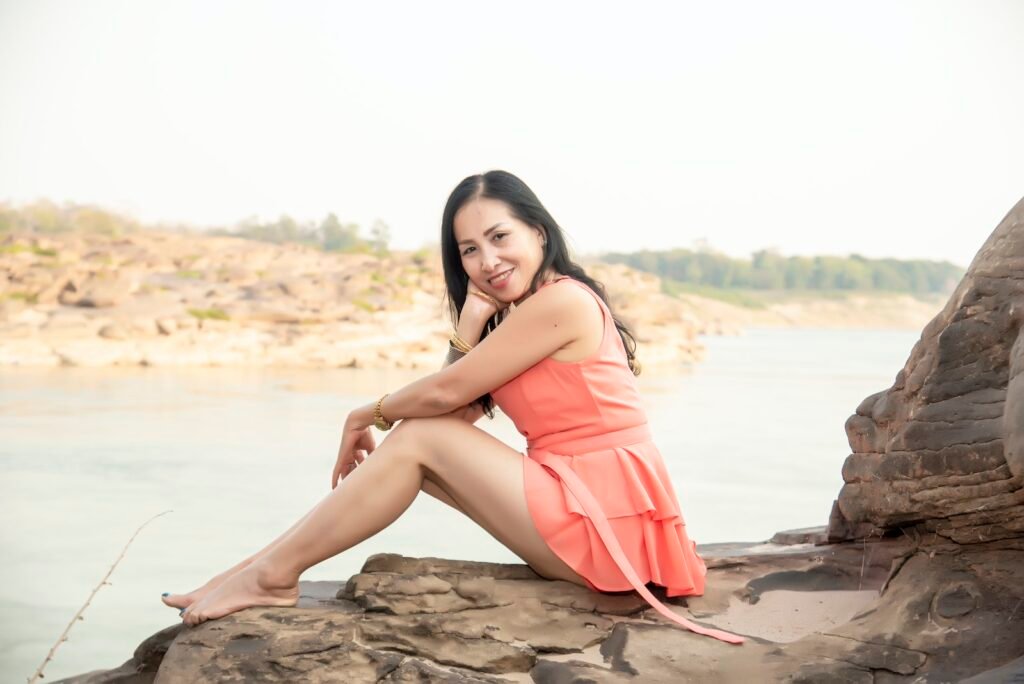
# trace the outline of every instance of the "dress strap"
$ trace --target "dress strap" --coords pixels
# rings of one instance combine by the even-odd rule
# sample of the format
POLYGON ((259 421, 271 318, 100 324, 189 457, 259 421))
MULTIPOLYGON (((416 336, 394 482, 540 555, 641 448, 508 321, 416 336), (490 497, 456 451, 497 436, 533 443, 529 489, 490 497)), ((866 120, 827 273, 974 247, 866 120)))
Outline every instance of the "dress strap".
POLYGON ((586 512, 612 557, 623 574, 637 592, 661 615, 695 633, 712 637, 731 644, 743 644, 746 638, 721 630, 703 627, 684 618, 671 611, 652 594, 642 582, 627 558, 598 502, 586 485, 564 461, 540 449, 532 457, 537 461, 555 471, 586 512))
POLYGON ((571 276, 563 274, 541 284, 538 288, 538 290, 546 286, 560 281, 566 279, 572 279, 571 276))

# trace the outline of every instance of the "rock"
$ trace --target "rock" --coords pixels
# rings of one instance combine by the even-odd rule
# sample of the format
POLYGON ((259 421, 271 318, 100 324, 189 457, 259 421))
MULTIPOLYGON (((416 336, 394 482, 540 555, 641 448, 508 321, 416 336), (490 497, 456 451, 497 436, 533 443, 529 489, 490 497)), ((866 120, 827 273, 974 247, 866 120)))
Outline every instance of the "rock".
POLYGON ((172 318, 162 318, 155 321, 157 329, 161 335, 172 335, 178 328, 177 321, 172 318))
POLYGON ((789 530, 777 532, 771 539, 769 543, 784 545, 809 544, 822 544, 826 542, 827 534, 827 530, 825 526, 812 527, 789 530))
MULTIPOLYGON (((155 673, 155 681, 343 681, 347 682, 420 681, 754 682, 897 681, 886 677, 910 677, 920 681, 956 681, 996 668, 1024 652, 1024 631, 1011 626, 1024 618, 1008 600, 1024 581, 1024 540, 1002 540, 941 553, 923 550, 904 537, 864 543, 844 542, 809 548, 745 545, 720 558, 702 549, 710 571, 706 596, 666 599, 666 603, 700 623, 749 635, 741 647, 700 636, 667 623, 633 592, 597 593, 565 582, 544 580, 526 566, 375 554, 344 586, 325 582, 300 583, 300 604, 294 608, 251 608, 195 628, 169 627, 143 642, 135 656, 118 669, 68 682, 127 682, 140 673, 155 673), (771 637, 780 621, 790 631, 771 637), (836 612, 843 616, 838 623, 828 621, 836 612)), ((650 585, 664 601, 663 589, 650 585)))
MULTIPOLYGON (((54 323, 41 332, 45 345, 67 340, 76 331, 62 321, 70 309, 104 311, 116 326, 103 333, 122 340, 137 340, 155 334, 175 336, 186 330, 226 327, 219 323, 202 323, 188 312, 225 313, 243 339, 248 331, 272 331, 264 358, 191 348, 212 343, 201 338, 190 341, 177 365, 210 362, 266 365, 269 358, 274 364, 320 367, 353 366, 368 368, 436 369, 444 352, 448 324, 439 254, 397 252, 383 258, 370 254, 333 254, 297 245, 278 245, 232 237, 144 230, 120 238, 97 234, 7 235, 4 244, 23 245, 23 250, 0 254, 0 296, 0 320, 27 305, 53 307, 54 323), (428 332, 419 342, 432 342, 439 333, 437 346, 409 351, 412 340, 403 334, 408 318, 415 319, 414 329, 428 332), (373 340, 356 349, 349 343, 337 347, 334 323, 352 323, 351 340, 373 340), (146 317, 159 322, 142 329, 127 322, 146 317), (307 336, 304 354, 295 353, 296 340, 307 336)), ((607 287, 615 314, 628 323, 640 342, 639 359, 644 369, 678 369, 703 359, 700 334, 736 333, 738 321, 755 320, 736 307, 663 294, 659 278, 623 266, 590 262, 584 265, 593 277, 607 287)), ((845 320, 876 320, 869 315, 878 302, 867 302, 857 316, 838 316, 845 320)), ((83 338, 96 335, 101 324, 76 329, 83 338)), ((152 356, 165 363, 167 347, 159 347, 152 356)), ((24 359, 9 359, 22 364, 40 356, 31 354, 24 359)))
POLYGON ((43 304, 49 304, 56 303, 63 292, 70 287, 74 292, 74 282, 76 277, 81 278, 72 267, 68 267, 55 274, 51 282, 40 290, 36 295, 36 302, 43 304))
POLYGON ((33 307, 27 307, 17 312, 10 314, 6 319, 12 323, 16 323, 23 324, 34 327, 38 327, 46 322, 49 317, 45 312, 33 307))
POLYGON ((116 306, 124 302, 138 287, 133 279, 121 276, 113 277, 100 277, 94 276, 84 283, 74 299, 74 304, 78 306, 100 308, 107 308, 116 306))
POLYGON ((143 641, 136 649, 132 657, 118 668, 111 670, 98 670, 56 681, 60 682, 80 684, 107 684, 122 683, 141 684, 153 681, 170 645, 182 630, 180 623, 161 630, 143 641))
POLYGON ((17 335, 0 334, 0 365, 9 366, 26 366, 49 367, 61 365, 61 359, 49 345, 41 344, 33 335, 15 336, 17 335))
POLYGON ((129 336, 126 330, 120 325, 116 323, 113 323, 102 326, 98 332, 98 336, 108 339, 123 340, 128 338, 129 336))
POLYGON ((53 353, 59 357, 62 365, 92 367, 122 365, 138 365, 142 357, 137 347, 133 342, 125 340, 107 340, 94 338, 87 340, 77 339, 59 343, 53 347, 53 353))
POLYGON ((1024 534, 1024 334, 1024 199, 1011 210, 982 247, 945 307, 925 328, 893 386, 866 398, 845 424, 852 453, 843 466, 844 485, 833 508, 828 536, 835 541, 895 533, 944 538, 963 544, 1018 537, 1024 534))

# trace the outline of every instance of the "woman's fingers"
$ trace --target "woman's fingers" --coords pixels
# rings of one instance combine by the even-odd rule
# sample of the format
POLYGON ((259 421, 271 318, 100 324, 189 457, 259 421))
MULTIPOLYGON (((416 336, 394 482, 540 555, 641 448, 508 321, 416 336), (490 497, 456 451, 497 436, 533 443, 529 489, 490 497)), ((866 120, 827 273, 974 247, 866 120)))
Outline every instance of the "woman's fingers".
POLYGON ((332 474, 332 489, 336 488, 338 481, 344 477, 346 468, 346 463, 349 459, 345 455, 351 454, 352 448, 350 445, 350 439, 349 434, 346 430, 343 434, 336 461, 332 474))
POLYGON ((369 453, 373 452, 375 448, 375 440, 370 429, 366 428, 361 430, 344 430, 332 476, 332 489, 336 488, 339 480, 343 480, 358 464, 363 462, 369 453))
POLYGON ((364 450, 368 453, 372 453, 376 447, 374 437, 371 431, 367 428, 361 432, 356 444, 356 447, 364 450))

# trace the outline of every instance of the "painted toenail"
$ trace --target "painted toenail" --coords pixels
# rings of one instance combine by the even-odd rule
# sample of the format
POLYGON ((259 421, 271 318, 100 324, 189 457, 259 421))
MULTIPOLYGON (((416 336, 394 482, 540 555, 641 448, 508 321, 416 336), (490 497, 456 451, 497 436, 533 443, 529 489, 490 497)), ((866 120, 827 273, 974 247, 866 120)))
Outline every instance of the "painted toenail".
POLYGON ((170 595, 169 592, 166 592, 162 593, 162 596, 165 597, 170 595))

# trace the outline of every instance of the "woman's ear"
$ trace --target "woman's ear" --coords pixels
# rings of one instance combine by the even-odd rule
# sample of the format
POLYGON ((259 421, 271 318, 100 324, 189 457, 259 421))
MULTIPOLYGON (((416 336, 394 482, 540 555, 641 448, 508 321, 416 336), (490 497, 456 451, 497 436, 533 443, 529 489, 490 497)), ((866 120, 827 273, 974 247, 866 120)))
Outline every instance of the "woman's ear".
POLYGON ((542 247, 545 246, 547 240, 545 231, 539 226, 533 226, 534 230, 537 232, 540 244, 542 247))

